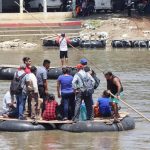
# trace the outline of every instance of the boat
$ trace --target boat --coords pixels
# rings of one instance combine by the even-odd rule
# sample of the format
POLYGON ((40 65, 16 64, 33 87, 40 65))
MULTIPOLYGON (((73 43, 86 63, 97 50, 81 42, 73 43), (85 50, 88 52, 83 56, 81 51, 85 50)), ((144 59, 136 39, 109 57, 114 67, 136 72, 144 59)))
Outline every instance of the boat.
MULTIPOLYGON (((47 38, 45 39, 43 39, 43 46, 44 46, 58 47, 59 46, 58 43, 57 44, 55 39, 51 39, 47 38)), ((69 46, 69 43, 68 46, 71 47, 70 45, 73 45, 71 46, 75 47, 78 47, 80 45, 80 41, 81 41, 80 37, 73 37, 75 38, 70 38, 71 43, 70 44, 69 46)))
POLYGON ((113 48, 149 48, 150 46, 150 41, 148 40, 112 40, 111 45, 113 48))
MULTIPOLYGON (((83 40, 79 38, 81 37, 75 37, 70 39, 71 41, 71 43, 67 45, 70 47, 74 46, 72 47, 90 48, 102 48, 106 47, 106 40, 83 40)), ((56 43, 55 39, 44 39, 43 42, 43 46, 47 46, 56 47, 60 46, 56 43)))
MULTIPOLYGON (((14 76, 14 73, 18 70, 16 69, 20 66, 13 65, 15 66, 11 65, 1 65, 0 68, 0 80, 12 80, 14 76)), ((48 79, 57 79, 59 76, 60 75, 62 74, 62 68, 60 67, 51 67, 48 71, 48 79)), ((74 67, 68 67, 70 71, 70 74, 73 75, 77 72, 77 69, 74 67)))
POLYGON ((73 121, 69 120, 64 121, 58 120, 44 121, 46 120, 37 120, 35 121, 31 119, 25 120, 21 120, 10 118, 2 118, 4 117, 0 116, 0 131, 19 132, 31 131, 50 130, 56 130, 54 129, 60 130, 72 132, 101 132, 120 131, 131 130, 135 128, 135 123, 133 118, 131 117, 126 113, 120 113, 120 116, 122 117, 119 118, 120 122, 114 122, 114 119, 100 118, 94 118, 94 120, 90 121, 81 121, 74 123, 73 121))

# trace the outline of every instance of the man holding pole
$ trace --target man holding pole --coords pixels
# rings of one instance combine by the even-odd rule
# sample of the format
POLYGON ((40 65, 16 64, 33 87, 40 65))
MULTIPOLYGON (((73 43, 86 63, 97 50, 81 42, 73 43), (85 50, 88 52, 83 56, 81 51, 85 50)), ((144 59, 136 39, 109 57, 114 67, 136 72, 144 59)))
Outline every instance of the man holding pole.
POLYGON ((64 65, 68 66, 68 44, 72 43, 71 42, 70 39, 65 36, 65 33, 61 33, 61 37, 60 35, 56 40, 56 43, 58 43, 60 52, 61 66, 64 67, 64 65))
POLYGON ((107 90, 110 90, 111 93, 117 97, 115 97, 111 96, 112 107, 114 112, 114 117, 115 119, 119 117, 118 108, 118 103, 121 95, 123 95, 123 88, 121 82, 119 78, 112 74, 112 72, 108 72, 104 73, 104 75, 107 81, 107 90))

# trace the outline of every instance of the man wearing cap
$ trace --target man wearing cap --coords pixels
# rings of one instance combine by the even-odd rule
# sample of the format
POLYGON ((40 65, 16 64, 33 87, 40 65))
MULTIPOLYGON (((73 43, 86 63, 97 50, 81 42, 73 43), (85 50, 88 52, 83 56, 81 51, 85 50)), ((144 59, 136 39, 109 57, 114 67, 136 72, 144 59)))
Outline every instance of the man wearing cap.
POLYGON ((68 44, 70 44, 70 39, 68 39, 65 35, 65 33, 62 33, 61 36, 59 36, 56 40, 56 42, 59 46, 60 54, 61 64, 62 68, 64 65, 68 66, 68 44))
POLYGON ((84 66, 84 70, 85 72, 89 72, 91 75, 91 68, 87 66, 87 59, 86 58, 82 58, 81 60, 80 58, 80 63, 84 66))
POLYGON ((83 66, 85 72, 89 72, 91 76, 92 76, 95 81, 94 89, 95 89, 99 86, 100 82, 100 80, 96 75, 96 74, 87 64, 87 59, 86 58, 82 58, 81 60, 80 58, 80 62, 83 66))
POLYGON ((91 94, 87 96, 85 93, 85 86, 83 82, 83 79, 90 79, 93 86, 94 86, 95 82, 91 75, 87 72, 86 73, 83 69, 83 65, 82 64, 78 64, 76 67, 78 72, 75 75, 72 82, 72 85, 76 95, 75 106, 75 114, 73 118, 73 121, 77 121, 79 120, 80 108, 82 100, 84 100, 86 106, 87 114, 87 120, 92 120, 93 118, 93 109, 92 105, 93 103, 92 98, 92 94, 91 94))
POLYGON ((114 75, 113 74, 112 72, 108 71, 109 72, 104 72, 104 75, 107 81, 107 89, 110 90, 110 91, 112 94, 117 96, 117 98, 116 98, 115 97, 111 97, 111 100, 114 113, 114 117, 117 118, 119 117, 118 110, 118 101, 119 103, 118 99, 116 99, 118 98, 121 98, 119 97, 123 95, 122 91, 123 93, 123 87, 119 78, 114 75))

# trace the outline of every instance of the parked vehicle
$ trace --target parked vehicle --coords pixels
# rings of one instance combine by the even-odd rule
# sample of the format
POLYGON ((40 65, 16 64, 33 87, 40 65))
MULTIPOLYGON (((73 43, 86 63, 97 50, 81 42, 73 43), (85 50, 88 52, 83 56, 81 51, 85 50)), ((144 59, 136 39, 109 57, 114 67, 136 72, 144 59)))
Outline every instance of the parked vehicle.
POLYGON ((19 0, 2 0, 2 12, 19 12, 19 6, 14 2, 16 1, 19 5, 19 0))
MULTIPOLYGON (((41 12, 43 11, 44 5, 43 0, 32 0, 28 2, 27 7, 28 11, 31 11, 32 9, 36 9, 41 12)), ((52 9, 59 10, 59 12, 62 8, 62 1, 60 0, 47 0, 47 9, 52 9)))
POLYGON ((97 12, 103 10, 106 12, 108 11, 112 11, 115 12, 116 11, 125 9, 125 0, 95 0, 95 11, 97 12))
POLYGON ((112 10, 113 8, 112 0, 95 0, 95 10, 98 11, 102 10, 107 11, 108 10, 112 10))

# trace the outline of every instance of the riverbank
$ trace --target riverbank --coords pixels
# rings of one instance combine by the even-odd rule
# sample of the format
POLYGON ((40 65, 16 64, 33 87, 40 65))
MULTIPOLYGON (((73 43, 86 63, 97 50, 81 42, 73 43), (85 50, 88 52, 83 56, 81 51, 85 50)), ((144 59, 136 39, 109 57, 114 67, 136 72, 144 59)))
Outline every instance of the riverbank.
POLYGON ((124 39, 131 40, 145 40, 150 39, 150 28, 149 30, 150 22, 150 18, 148 17, 142 17, 135 15, 132 17, 127 17, 126 14, 115 14, 111 13, 103 14, 105 13, 96 14, 86 17, 76 18, 72 18, 72 16, 71 12, 54 12, 52 13, 46 13, 48 14, 42 13, 28 13, 20 14, 18 13, 0 14, 0 21, 1 19, 0 26, 2 28, 10 28, 31 27, 63 27, 72 26, 73 29, 76 26, 82 26, 82 32, 88 33, 93 32, 91 33, 103 32, 107 32, 108 34, 108 40, 124 39), (93 27, 91 28, 84 28, 83 26, 84 24, 88 24, 93 27))

